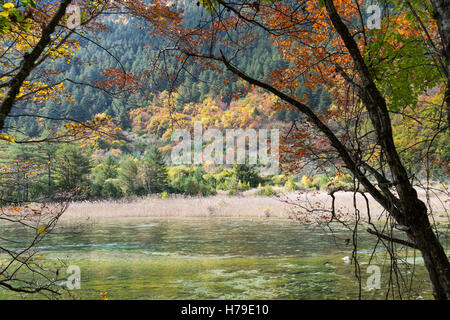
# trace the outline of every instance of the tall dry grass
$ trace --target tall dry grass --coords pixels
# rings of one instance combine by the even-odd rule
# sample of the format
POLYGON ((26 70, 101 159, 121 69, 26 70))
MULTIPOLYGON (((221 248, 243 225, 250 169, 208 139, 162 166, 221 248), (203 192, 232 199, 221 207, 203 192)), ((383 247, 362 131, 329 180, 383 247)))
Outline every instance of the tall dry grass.
POLYGON ((143 217, 166 218, 197 218, 214 217, 247 218, 274 218, 287 219, 292 206, 282 202, 275 198, 260 196, 232 196, 219 195, 210 197, 185 197, 175 196, 165 199, 160 199, 156 197, 150 197, 126 201, 108 201, 86 202, 76 202, 71 204, 69 208, 64 214, 64 219, 79 219, 88 218, 92 219, 101 218, 136 218, 143 217))
MULTIPOLYGON (((287 219, 292 218, 292 214, 299 209, 299 205, 304 207, 329 209, 331 205, 331 197, 325 192, 320 191, 294 192, 286 193, 278 197, 271 197, 254 195, 234 196, 219 195, 207 197, 192 197, 172 196, 163 200, 154 196, 145 198, 114 201, 80 202, 73 202, 63 215, 62 220, 79 220, 88 219, 92 220, 99 219, 130 218, 210 218, 217 217, 221 218, 278 219, 287 219)), ((336 192, 336 206, 339 211, 349 215, 350 220, 355 215, 354 196, 352 192, 336 192)), ((445 201, 434 196, 429 202, 436 216, 448 221, 448 216, 442 214, 447 208, 445 201)), ((382 207, 368 195, 371 217, 376 220, 385 218, 382 207)), ((356 194, 356 203, 362 220, 367 220, 366 203, 362 195, 356 194)), ((424 195, 420 193, 420 198, 426 200, 424 195)))

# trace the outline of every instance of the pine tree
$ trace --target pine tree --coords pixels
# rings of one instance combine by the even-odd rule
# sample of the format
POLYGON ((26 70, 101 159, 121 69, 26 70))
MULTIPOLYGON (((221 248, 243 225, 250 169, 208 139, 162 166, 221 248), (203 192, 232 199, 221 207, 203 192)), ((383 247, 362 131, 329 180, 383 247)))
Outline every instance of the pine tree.
POLYGON ((251 187, 256 187, 261 181, 261 179, 256 170, 254 166, 252 166, 245 164, 238 164, 233 167, 234 175, 237 179, 239 181, 245 184, 249 183, 251 187))
POLYGON ((126 194, 131 195, 139 193, 140 183, 138 177, 138 168, 134 159, 130 157, 121 163, 119 173, 119 178, 125 190, 126 194))
POLYGON ((167 167, 166 167, 163 154, 156 147, 152 147, 149 153, 145 155, 143 162, 144 177, 145 181, 145 186, 148 193, 158 193, 167 190, 168 184, 168 178, 167 167))
POLYGON ((64 145, 56 151, 54 168, 57 185, 63 190, 73 189, 85 185, 87 179, 87 175, 90 173, 91 167, 91 160, 90 155, 84 154, 78 145, 64 145))

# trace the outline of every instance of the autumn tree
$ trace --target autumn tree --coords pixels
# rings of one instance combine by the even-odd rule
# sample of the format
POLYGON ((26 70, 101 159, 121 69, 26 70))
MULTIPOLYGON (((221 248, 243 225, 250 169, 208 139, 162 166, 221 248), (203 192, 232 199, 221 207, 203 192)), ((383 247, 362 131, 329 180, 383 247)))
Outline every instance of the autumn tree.
MULTIPOLYGON (((0 252, 2 256, 0 267, 0 287, 20 293, 41 293, 58 297, 60 290, 58 272, 52 268, 43 267, 37 247, 53 231, 77 189, 77 182, 72 180, 82 177, 85 172, 74 171, 72 160, 83 160, 72 151, 73 159, 64 158, 60 153, 61 161, 69 160, 55 169, 55 173, 62 168, 71 170, 68 175, 61 172, 61 183, 65 188, 46 197, 32 197, 31 182, 47 180, 47 196, 52 191, 51 178, 54 173, 54 167, 51 160, 42 161, 46 156, 51 158, 54 151, 48 149, 47 155, 37 151, 36 145, 52 142, 64 142, 95 143, 100 135, 111 135, 118 129, 109 116, 102 114, 86 122, 77 121, 66 117, 55 117, 43 115, 41 105, 52 99, 60 104, 71 102, 71 98, 64 85, 72 79, 63 78, 60 70, 54 69, 53 62, 58 59, 63 59, 68 65, 79 47, 79 38, 94 41, 89 35, 91 31, 102 29, 102 25, 95 20, 108 9, 118 11, 121 7, 108 1, 79 1, 74 8, 72 0, 49 1, 22 0, 18 1, 1 0, 0 5, 0 134, 2 166, 1 177, 0 221, 16 225, 24 239, 16 239, 17 235, 3 233, 0 237, 0 252), (27 119, 36 119, 35 124, 40 125, 39 135, 32 137, 24 136, 16 124, 27 119), (29 149, 24 144, 30 144, 29 149), (6 149, 11 144, 15 145, 6 149)), ((100 85, 80 83, 100 89, 100 85)))
MULTIPOLYGON (((420 184, 420 169, 409 167, 401 148, 393 139, 394 117, 415 118, 414 112, 422 101, 419 97, 429 95, 429 90, 442 90, 440 103, 422 107, 437 110, 429 126, 432 137, 438 137, 447 130, 447 121, 444 110, 448 108, 449 84, 448 79, 450 8, 449 0, 422 1, 392 0, 382 10, 380 29, 372 28, 376 24, 366 8, 373 2, 357 0, 277 1, 215 1, 200 1, 207 12, 195 26, 181 27, 179 20, 183 13, 181 8, 172 8, 174 15, 164 17, 171 28, 161 29, 152 25, 155 9, 138 0, 130 9, 135 16, 148 22, 149 29, 166 40, 158 55, 153 56, 158 76, 176 82, 178 72, 170 75, 165 67, 169 63, 178 70, 193 63, 216 70, 224 67, 233 75, 242 79, 252 86, 261 88, 279 98, 281 107, 293 108, 299 112, 293 128, 285 138, 284 159, 296 171, 306 162, 311 160, 350 172, 354 178, 354 193, 369 193, 384 209, 389 219, 395 220, 395 228, 405 233, 409 240, 403 241, 373 226, 369 231, 389 247, 393 244, 399 244, 419 250, 424 259, 435 299, 450 299, 450 263, 438 236, 436 228, 430 223, 427 206, 419 197, 417 191, 420 184), (273 70, 258 79, 238 68, 239 58, 258 36, 270 37, 286 62, 285 67, 273 70), (327 112, 308 102, 296 89, 302 85, 314 90, 324 85, 331 94, 334 106, 327 112)), ((436 139, 427 139, 415 142, 429 147, 435 143, 436 139)), ((336 221, 337 217, 332 210, 330 219, 336 221)))

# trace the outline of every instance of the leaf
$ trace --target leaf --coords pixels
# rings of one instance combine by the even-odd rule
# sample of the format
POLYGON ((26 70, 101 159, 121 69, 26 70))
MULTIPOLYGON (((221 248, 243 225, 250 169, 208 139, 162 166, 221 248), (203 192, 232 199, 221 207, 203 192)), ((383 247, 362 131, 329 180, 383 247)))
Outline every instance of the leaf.
POLYGON ((8 10, 9 9, 10 9, 14 8, 14 4, 9 2, 7 4, 6 2, 3 6, 4 8, 8 10))
POLYGON ((15 142, 14 138, 5 134, 1 133, 0 134, 0 140, 4 140, 9 142, 11 143, 15 143, 15 142))
POLYGON ((40 235, 44 233, 45 233, 46 229, 46 227, 44 226, 40 226, 42 227, 39 227, 38 231, 38 235, 39 233, 40 235))

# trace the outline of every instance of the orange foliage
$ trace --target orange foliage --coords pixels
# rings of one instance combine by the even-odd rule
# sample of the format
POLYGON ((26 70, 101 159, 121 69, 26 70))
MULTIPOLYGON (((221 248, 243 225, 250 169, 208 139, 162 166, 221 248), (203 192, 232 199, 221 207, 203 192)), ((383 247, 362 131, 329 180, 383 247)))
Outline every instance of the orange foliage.
POLYGON ((170 135, 174 129, 181 128, 192 129, 194 122, 198 121, 202 122, 204 128, 215 128, 223 130, 229 128, 256 129, 276 126, 281 127, 284 125, 273 121, 274 108, 277 100, 274 96, 267 93, 260 93, 254 91, 248 93, 245 97, 231 102, 228 106, 220 100, 208 97, 201 103, 190 103, 183 105, 181 111, 175 111, 167 97, 167 93, 163 92, 159 97, 159 105, 151 105, 147 107, 135 109, 130 112, 130 117, 132 124, 133 131, 142 134, 154 134, 163 138, 170 138, 170 135))

